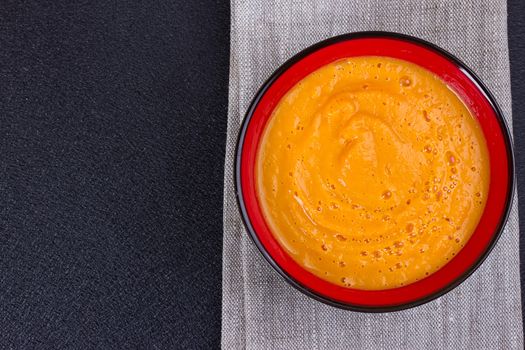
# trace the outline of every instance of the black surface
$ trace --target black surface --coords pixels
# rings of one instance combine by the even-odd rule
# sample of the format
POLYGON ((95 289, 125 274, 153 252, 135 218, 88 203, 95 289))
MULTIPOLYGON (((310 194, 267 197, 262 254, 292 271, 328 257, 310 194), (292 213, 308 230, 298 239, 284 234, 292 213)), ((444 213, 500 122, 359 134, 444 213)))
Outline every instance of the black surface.
MULTIPOLYGON (((512 100, 515 154, 518 192, 520 237, 520 263, 521 285, 523 285, 525 278, 525 240, 524 236, 525 224, 525 140, 524 136, 525 134, 525 59, 525 1, 521 0, 508 0, 508 25, 509 51, 511 71, 511 78, 512 100)), ((525 315, 525 288, 522 287, 521 291, 522 299, 522 315, 525 315)))
POLYGON ((0 349, 83 349, 124 348, 160 349, 217 347, 220 340, 223 160, 225 144, 229 34, 229 2, 193 1, 87 2, 77 4, 1 2, 0 11, 0 349))
MULTIPOLYGON (((75 5, 46 2, 21 4, 13 0, 0 2, 0 348, 28 349, 187 348, 217 348, 220 340, 220 321, 223 161, 226 123, 229 10, 228 1, 127 1, 99 3, 83 1, 75 5)), ((524 0, 509 0, 509 25, 514 121, 521 213, 525 213, 524 142, 518 135, 525 133, 525 62, 524 0)))

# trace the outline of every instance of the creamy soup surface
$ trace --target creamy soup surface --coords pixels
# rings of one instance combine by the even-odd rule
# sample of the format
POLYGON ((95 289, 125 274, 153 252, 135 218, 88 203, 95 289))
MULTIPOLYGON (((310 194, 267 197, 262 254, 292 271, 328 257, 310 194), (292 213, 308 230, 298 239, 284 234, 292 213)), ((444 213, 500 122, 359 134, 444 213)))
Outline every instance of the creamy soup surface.
POLYGON ((284 96, 275 109, 263 133, 257 156, 256 172, 258 200, 271 232, 285 251, 299 264, 318 277, 338 285, 356 289, 379 290, 400 287, 424 278, 441 268, 461 250, 477 226, 485 206, 490 178, 488 152, 480 126, 462 101, 445 83, 432 73, 412 63, 387 57, 368 56, 342 59, 322 67, 301 80, 284 96))

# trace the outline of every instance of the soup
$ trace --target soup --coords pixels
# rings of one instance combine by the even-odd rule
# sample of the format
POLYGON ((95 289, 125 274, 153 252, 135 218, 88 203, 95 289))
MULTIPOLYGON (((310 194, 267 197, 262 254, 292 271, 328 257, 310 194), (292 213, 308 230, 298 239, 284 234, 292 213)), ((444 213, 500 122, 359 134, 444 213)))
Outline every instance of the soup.
POLYGON ((461 250, 477 226, 485 205, 490 179, 487 148, 480 126, 460 98, 445 83, 432 73, 412 63, 387 57, 364 56, 344 59, 325 65, 298 82, 279 102, 266 126, 258 149, 256 169, 256 187, 259 203, 270 230, 281 246, 298 264, 320 278, 344 287, 368 290, 379 290, 399 287, 423 279, 442 267, 461 250))

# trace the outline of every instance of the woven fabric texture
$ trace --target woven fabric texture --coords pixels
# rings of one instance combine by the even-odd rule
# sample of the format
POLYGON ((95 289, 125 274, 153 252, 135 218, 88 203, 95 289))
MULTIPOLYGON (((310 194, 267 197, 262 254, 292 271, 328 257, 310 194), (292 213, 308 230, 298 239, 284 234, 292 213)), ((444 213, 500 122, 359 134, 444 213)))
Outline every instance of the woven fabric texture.
POLYGON ((380 0, 282 1, 231 0, 231 53, 228 122, 225 173, 222 330, 222 346, 226 349, 516 349, 523 349, 518 253, 519 233, 516 197, 506 228, 495 248, 479 269, 461 285, 443 297, 419 307, 394 313, 368 314, 339 310, 308 298, 287 284, 265 261, 247 235, 241 220, 235 198, 233 168, 236 138, 243 117, 252 98, 259 87, 278 66, 300 50, 319 41, 339 34, 365 30, 382 30, 410 34, 432 42, 456 55, 477 73, 495 96, 511 126, 511 102, 507 39, 506 4, 505 0, 457 1, 380 0))

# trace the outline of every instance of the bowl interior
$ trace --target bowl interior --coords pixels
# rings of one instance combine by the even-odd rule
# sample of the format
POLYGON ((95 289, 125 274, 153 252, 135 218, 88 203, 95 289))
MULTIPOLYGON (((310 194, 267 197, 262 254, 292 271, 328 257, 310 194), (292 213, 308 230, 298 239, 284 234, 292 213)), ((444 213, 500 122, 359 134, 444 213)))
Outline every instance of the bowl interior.
POLYGON ((238 199, 244 221, 253 240, 270 263, 290 282, 304 292, 320 300, 336 306, 362 311, 390 311, 417 305, 438 297, 459 284, 479 266, 495 243, 501 232, 509 210, 513 187, 513 161, 509 134, 501 113, 491 95, 471 71, 456 59, 435 46, 415 38, 387 33, 356 33, 333 38, 308 48, 291 59, 275 72, 257 94, 248 111, 241 130, 237 152, 236 169, 236 180, 238 199), (312 72, 325 65, 336 60, 355 56, 385 56, 409 61, 429 70, 446 82, 460 97, 477 119, 483 131, 489 152, 490 170, 490 184, 487 203, 477 228, 463 249, 441 269, 426 278, 399 288, 375 291, 369 291, 345 288, 323 280, 301 267, 282 249, 266 224, 256 195, 255 168, 257 151, 263 130, 274 109, 285 94, 298 82, 312 72))

